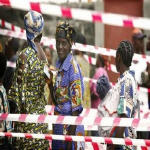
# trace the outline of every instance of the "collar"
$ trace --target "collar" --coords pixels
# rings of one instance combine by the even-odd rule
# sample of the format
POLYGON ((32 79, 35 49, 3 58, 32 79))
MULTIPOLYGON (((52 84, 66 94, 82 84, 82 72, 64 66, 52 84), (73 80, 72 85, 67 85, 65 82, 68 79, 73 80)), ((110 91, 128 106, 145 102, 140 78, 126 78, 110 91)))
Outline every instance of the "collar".
POLYGON ((128 70, 126 71, 121 75, 120 76, 121 79, 128 73, 132 75, 134 78, 135 76, 135 72, 132 70, 128 70))
POLYGON ((61 66, 61 63, 60 60, 57 61, 56 66, 57 69, 59 69, 61 72, 63 70, 67 71, 71 65, 71 61, 73 56, 72 55, 71 53, 68 54, 62 65, 62 66, 61 66), (60 67, 61 67, 61 68, 60 67), (60 68, 60 69, 59 69, 60 68))

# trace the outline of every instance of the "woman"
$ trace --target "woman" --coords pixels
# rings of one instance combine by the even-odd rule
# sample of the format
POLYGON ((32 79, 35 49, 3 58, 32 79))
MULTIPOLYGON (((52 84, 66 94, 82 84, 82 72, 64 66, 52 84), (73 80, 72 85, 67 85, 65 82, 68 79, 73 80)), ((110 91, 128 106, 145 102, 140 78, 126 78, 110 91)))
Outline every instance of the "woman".
MULTIPOLYGON (((104 60, 101 55, 97 55, 96 66, 95 72, 93 78, 93 79, 97 79, 96 80, 100 77, 104 75, 108 78, 108 76, 107 72, 105 68, 105 65, 104 60)), ((96 90, 96 83, 95 83, 91 81, 90 80, 90 84, 91 98, 91 106, 92 108, 96 108, 96 110, 99 104, 100 104, 101 100, 96 90)))
MULTIPOLYGON (((44 70, 44 66, 46 63, 46 58, 43 51, 40 46, 40 42, 42 35, 42 33, 44 22, 42 15, 39 13, 34 11, 30 11, 25 15, 24 19, 24 23, 25 25, 28 44, 28 47, 21 51, 20 52, 18 56, 17 64, 16 65, 16 69, 12 86, 9 92, 9 99, 16 101, 17 107, 17 112, 20 114, 45 114, 45 106, 47 103, 44 96, 45 77, 44 70)), ((48 149, 48 141, 44 140, 36 139, 32 139, 18 138, 16 142, 16 148, 22 150, 20 149, 25 150, 32 149, 36 150, 41 149, 39 150, 44 150, 48 149)), ((17 132, 26 133, 47 133, 47 125, 45 124, 22 123, 17 122, 15 126, 16 126, 16 130, 17 132)))
MULTIPOLYGON (((132 59, 134 52, 132 44, 128 41, 121 41, 118 48, 117 47, 116 58, 116 66, 117 70, 120 74, 120 78, 118 80, 117 84, 111 89, 103 100, 104 101, 99 107, 99 112, 102 112, 102 107, 106 108, 103 111, 104 116, 114 116, 116 112, 116 116, 123 118, 134 118, 135 113, 137 109, 138 100, 137 99, 137 84, 135 80, 135 75, 134 71, 130 70, 129 68, 131 65, 132 59), (115 101, 114 99, 115 96, 115 101)), ((112 128, 106 136, 108 136, 120 138, 127 137, 132 138, 136 138, 136 135, 134 130, 130 126, 129 128, 125 127, 114 127, 116 128, 112 128)), ((112 145, 114 146, 109 145, 107 149, 116 150, 124 150, 122 149, 134 150, 134 147, 130 146, 120 146, 112 145)), ((100 129, 99 131, 101 135, 102 134, 100 129)), ((107 84, 106 84, 104 85, 109 85, 107 84)), ((102 92, 100 89, 99 92, 101 91, 102 92)))
MULTIPOLYGON (((74 43, 75 35, 75 31, 68 23, 64 22, 60 22, 57 26, 56 31, 56 47, 59 60, 58 61, 56 65, 58 72, 56 76, 56 80, 54 85, 54 89, 52 84, 50 85, 51 89, 50 89, 53 101, 54 101, 55 105, 55 107, 54 111, 55 115, 68 115, 77 116, 82 112, 83 108, 82 109, 83 87, 83 80, 79 66, 75 61, 72 55, 71 50, 72 44, 74 43)), ((61 135, 83 135, 84 133, 83 126, 67 125, 54 124, 53 129, 54 134, 61 135)), ((82 149, 84 145, 81 143, 76 144, 73 142, 67 142, 63 141, 55 140, 53 141, 52 142, 52 149, 61 150, 73 150, 80 147, 82 149)))

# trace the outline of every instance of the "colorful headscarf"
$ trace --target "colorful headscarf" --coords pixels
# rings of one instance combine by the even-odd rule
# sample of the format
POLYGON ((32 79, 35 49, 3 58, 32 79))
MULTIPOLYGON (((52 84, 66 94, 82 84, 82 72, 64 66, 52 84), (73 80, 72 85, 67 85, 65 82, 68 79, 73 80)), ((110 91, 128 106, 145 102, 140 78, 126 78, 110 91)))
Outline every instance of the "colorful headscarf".
POLYGON ((70 44, 72 45, 72 42, 75 42, 75 39, 76 33, 73 27, 69 25, 69 23, 61 21, 62 22, 59 22, 56 28, 56 38, 63 38, 67 39, 70 44))
POLYGON ((41 34, 43 29, 44 23, 44 22, 43 18, 41 14, 35 11, 29 11, 24 17, 24 21, 26 32, 27 40, 29 45, 37 52, 37 51, 36 47, 34 43, 34 39, 40 34, 41 34))

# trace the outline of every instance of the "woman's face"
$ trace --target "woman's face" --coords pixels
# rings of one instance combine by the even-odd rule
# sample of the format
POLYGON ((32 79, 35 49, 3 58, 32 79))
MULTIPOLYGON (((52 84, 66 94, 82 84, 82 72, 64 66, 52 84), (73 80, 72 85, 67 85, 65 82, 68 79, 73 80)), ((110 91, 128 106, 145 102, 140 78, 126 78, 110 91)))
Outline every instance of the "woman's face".
POLYGON ((60 60, 60 61, 64 61, 68 54, 69 54, 71 50, 71 46, 68 41, 67 39, 61 38, 57 38, 56 41, 56 47, 58 56, 60 60))

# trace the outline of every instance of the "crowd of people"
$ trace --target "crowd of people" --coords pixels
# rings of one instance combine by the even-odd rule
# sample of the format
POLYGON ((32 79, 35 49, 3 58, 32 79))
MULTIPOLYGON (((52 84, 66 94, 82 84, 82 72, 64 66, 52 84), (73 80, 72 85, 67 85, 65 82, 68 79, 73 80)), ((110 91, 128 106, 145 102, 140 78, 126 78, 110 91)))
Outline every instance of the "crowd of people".
MULTIPOLYGON (((85 38, 82 34, 76 33, 75 29, 67 22, 61 21, 57 23, 55 37, 56 41, 57 59, 56 66, 54 66, 55 60, 53 60, 53 50, 48 47, 43 47, 40 43, 44 26, 44 21, 42 15, 35 11, 29 11, 24 17, 24 22, 27 40, 24 45, 25 48, 18 51, 19 47, 19 43, 17 39, 11 37, 5 44, 5 48, 0 54, 0 113, 36 114, 46 114, 45 110, 45 106, 50 104, 55 106, 54 115, 75 116, 79 116, 84 108, 93 108, 98 109, 99 115, 101 117, 106 117, 110 116, 124 118, 135 118, 135 113, 139 111, 140 101, 137 92, 138 85, 149 88, 150 86, 150 65, 148 62, 140 71, 136 70, 137 66, 143 65, 143 61, 132 61, 134 53, 141 54, 145 54, 144 47, 144 38, 147 36, 139 29, 134 30, 132 40, 132 44, 129 40, 124 40, 119 43, 116 52, 115 62, 117 71, 119 73, 119 77, 115 86, 112 86, 107 71, 107 60, 101 55, 97 55, 96 64, 93 68, 84 57, 85 53, 78 50, 72 50, 72 46, 75 42, 83 44, 87 44, 85 38), (90 77, 97 80, 97 83, 90 81, 84 81, 84 77, 90 77)), ((33 150, 48 150, 49 146, 49 141, 40 139, 14 138, 9 140, 4 137, 0 137, 0 149, 33 150), (9 146, 8 143, 12 143, 13 147, 9 146)), ((12 122, 0 121, 0 132, 12 131, 20 133, 29 133, 44 134, 49 133, 47 124, 24 123, 20 122, 12 122)), ((145 137, 150 138, 149 132, 136 134, 136 131, 132 128, 122 127, 106 128, 99 127, 98 131, 91 132, 92 136, 112 137, 125 138, 123 137, 136 138, 145 137)), ((75 135, 82 136, 91 134, 85 132, 84 126, 80 125, 71 125, 53 124, 52 133, 58 135, 75 135)), ((52 140, 52 150, 85 150, 85 142, 70 142, 59 140, 52 140)), ((107 144, 107 149, 112 150, 133 150, 137 147, 132 146, 114 145, 107 144)), ((150 49, 150 44, 147 42, 147 49, 150 49)))

